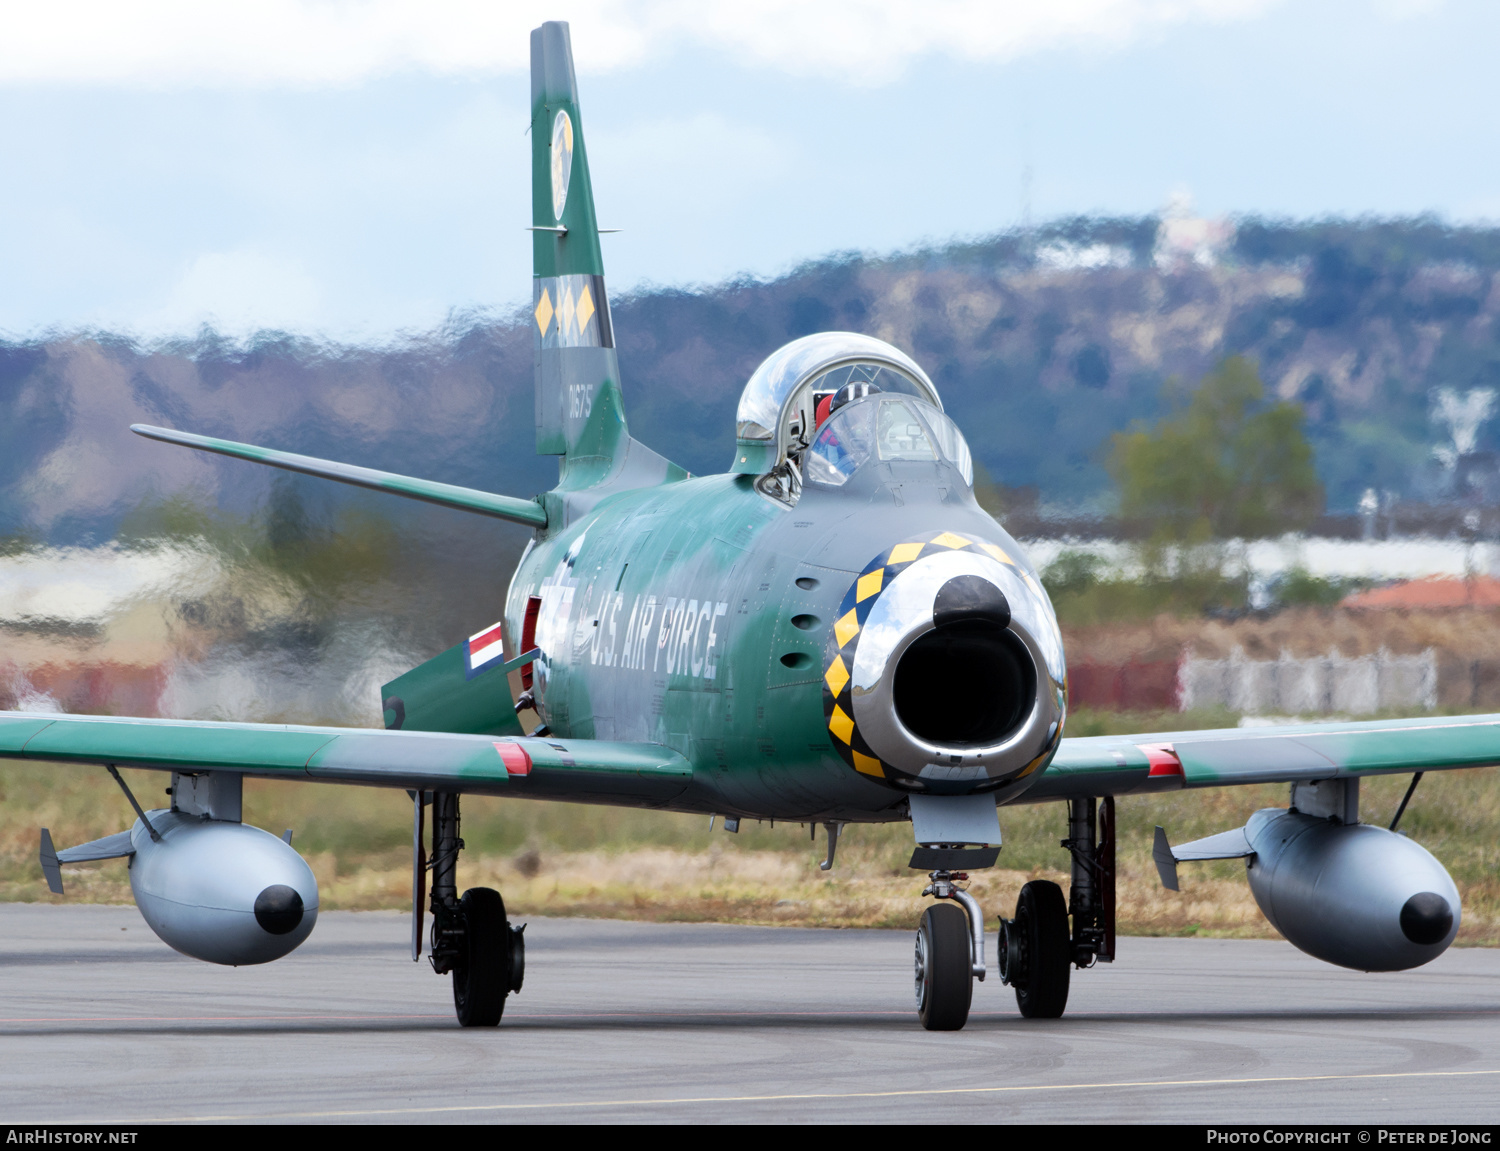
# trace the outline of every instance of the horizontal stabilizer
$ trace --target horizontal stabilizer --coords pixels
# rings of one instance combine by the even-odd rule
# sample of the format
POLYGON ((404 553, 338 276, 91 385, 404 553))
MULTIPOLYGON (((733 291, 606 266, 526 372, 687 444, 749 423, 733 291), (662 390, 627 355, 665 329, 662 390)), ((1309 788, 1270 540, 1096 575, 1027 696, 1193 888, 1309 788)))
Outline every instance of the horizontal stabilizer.
POLYGON ((1172 891, 1179 890, 1176 866, 1177 862, 1219 859, 1246 858, 1256 853, 1250 844, 1244 827, 1202 838, 1176 847, 1171 846, 1162 827, 1157 825, 1152 854, 1163 886, 1172 891))
POLYGON ((399 730, 522 736, 506 674, 540 655, 535 648, 515 660, 502 662, 497 624, 407 672, 381 687, 386 727, 399 730))
POLYGON ((548 521, 547 512, 536 502, 377 470, 137 423, 130 428, 138 435, 199 450, 211 452, 304 474, 536 527, 545 527, 548 521))
POLYGON ((1239 828, 1186 843, 1172 848, 1172 855, 1179 861, 1242 858, 1256 854, 1249 842, 1244 828, 1239 828))
POLYGON ((56 851, 48 828, 42 828, 41 833, 40 862, 50 890, 56 894, 64 894, 60 869, 62 864, 97 861, 132 856, 135 852, 131 839, 131 832, 127 830, 74 847, 56 851))

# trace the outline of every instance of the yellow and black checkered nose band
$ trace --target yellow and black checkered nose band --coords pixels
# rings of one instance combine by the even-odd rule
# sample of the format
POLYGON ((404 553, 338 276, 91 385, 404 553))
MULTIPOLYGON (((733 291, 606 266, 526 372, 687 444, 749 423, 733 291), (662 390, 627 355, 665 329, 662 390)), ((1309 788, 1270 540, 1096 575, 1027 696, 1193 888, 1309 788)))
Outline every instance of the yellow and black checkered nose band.
POLYGON ((852 700, 852 670, 863 626, 879 596, 906 567, 921 558, 940 552, 973 549, 1015 568, 1014 561, 998 546, 946 530, 929 533, 894 546, 871 562, 847 591, 827 641, 823 695, 825 716, 833 744, 846 763, 864 775, 883 780, 895 772, 877 756, 861 736, 854 715, 852 700))

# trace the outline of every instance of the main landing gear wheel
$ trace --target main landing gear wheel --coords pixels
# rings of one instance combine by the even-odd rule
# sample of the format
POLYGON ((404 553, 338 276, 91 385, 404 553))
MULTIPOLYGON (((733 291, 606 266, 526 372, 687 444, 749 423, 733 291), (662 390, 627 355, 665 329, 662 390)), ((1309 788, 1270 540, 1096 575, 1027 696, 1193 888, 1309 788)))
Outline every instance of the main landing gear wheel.
POLYGON ((524 942, 521 929, 514 929, 508 923, 501 894, 492 889, 474 888, 465 892, 459 904, 463 933, 462 950, 451 971, 456 1011, 460 1025, 467 1027, 494 1026, 500 1022, 507 993, 520 990, 524 972, 524 942))
POLYGON ((973 964, 968 919, 964 912, 952 904, 940 903, 927 908, 922 915, 916 941, 915 966, 915 990, 920 1021, 926 1030, 947 1031, 963 1029, 971 1005, 973 964))
POLYGON ((1037 880, 1025 883, 1019 895, 1015 919, 1003 923, 999 949, 1003 980, 1014 986, 1021 1015, 1028 1018, 1057 1018, 1063 1015, 1067 1000, 1072 957, 1066 904, 1060 887, 1053 882, 1037 880))

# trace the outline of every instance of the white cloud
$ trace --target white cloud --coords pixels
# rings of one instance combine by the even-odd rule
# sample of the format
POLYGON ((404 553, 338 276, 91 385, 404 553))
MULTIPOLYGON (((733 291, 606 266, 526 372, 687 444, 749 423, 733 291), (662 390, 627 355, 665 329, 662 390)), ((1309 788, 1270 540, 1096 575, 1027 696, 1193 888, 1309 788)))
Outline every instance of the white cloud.
MULTIPOLYGON (((526 69, 530 28, 557 15, 557 4, 487 0, 158 0, 55 0, 43 5, 12 1, 0 43, 0 84, 60 83, 146 87, 295 87, 347 85, 402 71, 444 75, 477 75, 526 69)), ((704 4, 699 0, 573 0, 568 9, 579 70, 594 72, 634 66, 673 48, 699 46, 723 50, 750 63, 805 74, 833 75, 855 84, 883 84, 915 58, 932 55, 998 62, 1057 46, 1122 47, 1144 34, 1181 23, 1234 21, 1256 17, 1285 0, 820 0, 766 0, 749 4, 704 4)))
POLYGON ((1432 15, 1444 6, 1445 0, 1375 0, 1376 11, 1383 17, 1393 20, 1401 20, 1432 15))
POLYGON ((0 77, 7 81, 121 84, 149 87, 203 85, 212 87, 342 85, 402 70, 455 74, 525 68, 528 57, 528 31, 536 21, 526 5, 460 0, 227 0, 215 4, 192 0, 59 0, 49 5, 11 5, 0 50, 0 77))
POLYGON ((185 269, 158 310, 141 318, 138 325, 146 333, 161 331, 189 332, 204 322, 215 325, 219 330, 239 336, 262 328, 302 330, 323 320, 324 293, 318 281, 298 262, 270 255, 250 247, 224 252, 207 252, 197 255, 185 269))
POLYGON ((1036 252, 1038 263, 1047 268, 1063 271, 1090 269, 1129 267, 1134 255, 1128 247, 1098 243, 1087 245, 1063 242, 1057 242, 1040 246, 1036 252))
POLYGON ((932 54, 971 61, 1002 62, 1043 49, 1077 46, 1118 48, 1155 29, 1186 22, 1231 21, 1257 16, 1278 4, 1281 0, 1008 0, 986 3, 969 0, 826 0, 812 5, 792 0, 768 0, 748 8, 725 4, 703 7, 677 0, 671 6, 681 11, 683 32, 740 52, 758 63, 804 73, 836 73, 857 84, 879 84, 914 59, 932 54))

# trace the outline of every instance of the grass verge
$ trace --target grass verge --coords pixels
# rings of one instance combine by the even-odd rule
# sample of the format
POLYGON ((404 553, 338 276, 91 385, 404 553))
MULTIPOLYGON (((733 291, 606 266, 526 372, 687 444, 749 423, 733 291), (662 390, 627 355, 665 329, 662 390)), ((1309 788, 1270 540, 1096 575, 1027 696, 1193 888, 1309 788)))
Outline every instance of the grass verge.
MULTIPOLYGON (((739 835, 709 830, 703 817, 589 806, 471 797, 465 800, 460 885, 498 887, 513 913, 820 926, 913 927, 920 912, 923 877, 905 867, 912 845, 909 824, 846 828, 833 873, 818 870, 824 841, 810 842, 806 826, 745 823, 739 835)), ((1161 823, 1177 843, 1241 825, 1256 808, 1287 805, 1285 786, 1201 790, 1118 800, 1119 927, 1122 934, 1276 937, 1252 900, 1238 861, 1181 865, 1182 893, 1162 891, 1149 856, 1154 827, 1161 823)), ((400 909, 410 904, 410 803, 403 791, 250 780, 245 789, 245 820, 278 833, 287 827, 317 876, 326 909, 400 909)), ((126 801, 102 770, 41 763, 0 765, 0 901, 131 902, 124 861, 65 868, 66 897, 48 894, 37 861, 37 828, 49 826, 58 845, 75 844, 120 830, 132 821, 126 801)), ((1464 899, 1460 944, 1500 946, 1500 771, 1472 770, 1428 774, 1401 826, 1448 867, 1464 899)), ((1003 867, 974 874, 972 889, 990 915, 1011 914, 1020 885, 1035 876, 1066 883, 1064 808, 1059 803, 1002 808, 1003 867)), ((1233 716, 1099 713, 1075 717, 1081 734, 1231 724, 1233 716)), ((1368 779, 1361 792, 1362 818, 1384 825, 1395 811, 1409 776, 1368 779)), ((146 806, 163 803, 164 773, 123 772, 146 806)))

